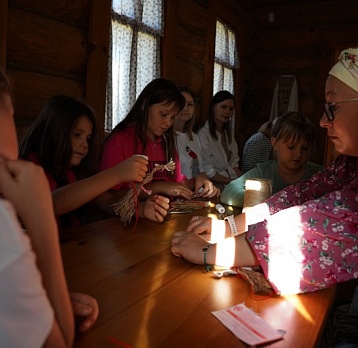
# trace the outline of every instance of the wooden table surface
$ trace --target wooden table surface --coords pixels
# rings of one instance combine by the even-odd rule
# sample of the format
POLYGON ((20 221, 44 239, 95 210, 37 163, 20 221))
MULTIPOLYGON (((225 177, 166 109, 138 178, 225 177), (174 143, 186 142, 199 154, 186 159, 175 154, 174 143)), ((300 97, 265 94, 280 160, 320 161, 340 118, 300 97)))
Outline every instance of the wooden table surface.
POLYGON ((76 340, 75 347, 133 347, 137 348, 156 347, 245 347, 244 343, 239 340, 222 324, 211 313, 243 302, 274 327, 286 331, 284 339, 267 346, 274 347, 314 347, 317 343, 336 292, 332 288, 308 294, 260 299, 251 298, 249 287, 244 280, 235 277, 213 278, 211 273, 205 273, 204 266, 194 265, 173 255, 170 250, 171 238, 174 232, 185 228, 192 215, 205 215, 216 212, 214 208, 204 208, 188 214, 173 214, 165 223, 156 223, 143 219, 138 222, 135 232, 133 223, 126 226, 116 217, 87 225, 63 233, 61 247, 66 275, 70 290, 89 293, 97 299, 100 307, 100 315, 94 328, 87 333, 79 335, 76 340))

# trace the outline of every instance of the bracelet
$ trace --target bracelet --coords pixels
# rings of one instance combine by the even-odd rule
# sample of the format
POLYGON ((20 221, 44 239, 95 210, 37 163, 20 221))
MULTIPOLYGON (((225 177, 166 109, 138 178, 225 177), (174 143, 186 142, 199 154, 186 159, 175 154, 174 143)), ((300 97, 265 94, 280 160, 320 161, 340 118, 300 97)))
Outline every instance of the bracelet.
POLYGON ((209 248, 211 245, 209 242, 208 245, 204 248, 202 250, 204 254, 204 263, 206 270, 206 272, 208 272, 213 269, 213 266, 209 264, 207 264, 206 260, 206 256, 209 248))
POLYGON ((231 215, 226 217, 223 219, 229 222, 229 224, 231 231, 231 237, 238 235, 239 233, 237 229, 236 223, 234 217, 234 215, 231 215))

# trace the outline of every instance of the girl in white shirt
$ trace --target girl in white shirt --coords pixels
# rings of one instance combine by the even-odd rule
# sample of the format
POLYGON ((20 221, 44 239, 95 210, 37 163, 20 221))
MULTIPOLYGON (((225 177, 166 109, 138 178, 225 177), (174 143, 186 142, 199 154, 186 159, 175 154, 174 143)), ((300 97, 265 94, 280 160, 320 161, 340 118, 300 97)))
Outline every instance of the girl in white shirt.
MULTIPOLYGON (((201 155, 201 147, 198 135, 192 131, 195 118, 195 113, 194 94, 188 87, 178 87, 185 99, 185 105, 181 112, 175 117, 174 127, 176 138, 176 144, 180 162, 182 174, 184 174, 187 179, 193 179, 197 176, 200 175, 207 179, 202 163, 203 163, 201 155)), ((220 196, 220 190, 213 185, 213 192, 211 196, 220 196)))
POLYGON ((232 120, 234 115, 235 105, 235 98, 229 91, 220 91, 215 94, 210 103, 208 119, 205 124, 198 132, 202 150, 203 164, 205 172, 210 179, 215 183, 225 185, 229 183, 241 175, 239 164, 238 148, 235 139, 232 124, 232 120))

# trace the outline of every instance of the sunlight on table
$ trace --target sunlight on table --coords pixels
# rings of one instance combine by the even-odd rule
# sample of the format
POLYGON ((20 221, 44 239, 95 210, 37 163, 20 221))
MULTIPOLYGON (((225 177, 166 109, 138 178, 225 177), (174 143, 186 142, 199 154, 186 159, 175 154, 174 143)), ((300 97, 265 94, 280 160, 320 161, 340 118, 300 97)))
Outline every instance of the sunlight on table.
POLYGON ((231 306, 233 302, 232 295, 231 284, 227 281, 224 280, 226 279, 213 279, 213 297, 217 306, 217 308, 225 308, 231 306))
POLYGON ((309 313, 304 305, 303 305, 301 300, 298 295, 286 295, 288 296, 283 296, 286 300, 290 302, 299 313, 308 321, 313 324, 314 324, 314 321, 312 317, 309 313))

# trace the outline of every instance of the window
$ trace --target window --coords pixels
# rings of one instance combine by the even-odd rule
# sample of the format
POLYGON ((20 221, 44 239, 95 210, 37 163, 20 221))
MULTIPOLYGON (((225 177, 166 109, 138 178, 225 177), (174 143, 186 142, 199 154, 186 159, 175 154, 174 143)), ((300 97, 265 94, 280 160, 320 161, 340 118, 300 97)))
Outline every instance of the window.
POLYGON ((234 31, 221 21, 217 21, 216 26, 215 51, 214 73, 213 90, 214 94, 221 90, 227 90, 233 94, 234 94, 234 69, 238 68, 239 64, 238 60, 236 36, 234 31))
POLYGON ((163 35, 163 0, 112 0, 111 41, 109 57, 109 71, 107 89, 107 101, 105 130, 109 131, 115 127, 126 115, 142 90, 151 80, 160 76, 160 36, 163 35))

